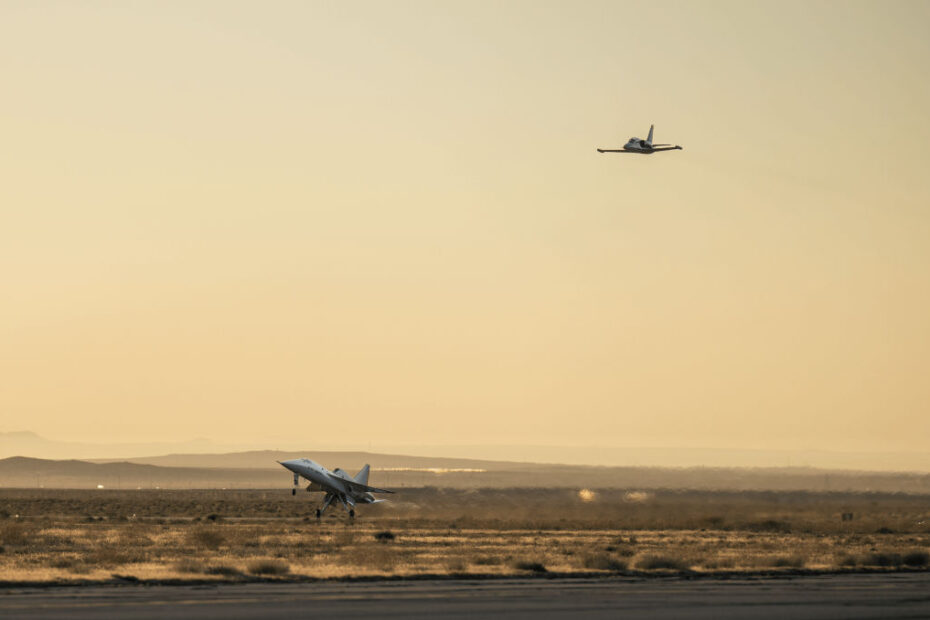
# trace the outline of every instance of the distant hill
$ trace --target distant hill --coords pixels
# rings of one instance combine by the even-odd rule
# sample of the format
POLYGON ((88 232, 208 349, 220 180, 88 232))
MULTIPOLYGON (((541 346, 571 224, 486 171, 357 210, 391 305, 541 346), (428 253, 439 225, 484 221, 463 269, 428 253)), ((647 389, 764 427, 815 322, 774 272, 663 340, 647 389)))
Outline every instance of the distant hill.
POLYGON ((94 488, 100 485, 109 488, 123 487, 188 486, 212 485, 220 480, 207 469, 165 468, 149 465, 121 462, 101 464, 77 460, 49 460, 24 457, 12 457, 0 460, 0 486, 19 487, 84 488, 94 488))
MULTIPOLYGON (((767 469, 594 467, 510 463, 355 453, 332 453, 333 460, 320 458, 325 465, 355 470, 363 460, 373 463, 372 483, 388 488, 430 486, 452 488, 508 488, 521 487, 726 490, 896 492, 930 494, 930 474, 837 471, 795 468, 767 469)), ((20 457, 0 459, 0 487, 38 488, 121 488, 125 489, 182 488, 279 488, 283 491, 291 486, 291 476, 285 469, 265 466, 266 455, 271 461, 285 459, 288 453, 260 452, 241 455, 218 455, 214 463, 227 463, 220 467, 172 467, 142 463, 120 462, 94 463, 76 460, 57 461, 20 457), (259 461, 263 466, 252 468, 232 465, 259 461)), ((186 462, 184 455, 163 458, 179 463, 209 462, 208 455, 191 455, 186 462)))
MULTIPOLYGON (((288 451, 262 450, 215 454, 172 454, 161 456, 121 459, 133 463, 170 467, 271 469, 279 471, 278 461, 309 457, 329 468, 340 467, 347 470, 356 470, 368 463, 375 469, 414 468, 463 469, 508 470, 534 470, 545 466, 539 464, 457 458, 398 455, 351 451, 288 451)), ((112 459, 94 459, 95 462, 110 462, 112 459)))
MULTIPOLYGON (((684 447, 489 445, 460 445, 450 446, 417 444, 411 445, 380 446, 379 455, 411 455, 394 465, 378 462, 378 466, 419 466, 412 459, 434 462, 438 458, 453 461, 511 462, 646 468, 696 467, 717 468, 780 468, 803 467, 839 470, 858 470, 896 472, 930 472, 930 452, 849 452, 822 450, 731 449, 684 447)), ((52 459, 76 459, 100 461, 128 460, 148 464, 201 467, 274 467, 273 463, 264 462, 267 453, 271 461, 296 456, 305 456, 328 462, 333 458, 347 468, 360 466, 364 460, 363 452, 341 450, 339 444, 276 443, 277 453, 267 450, 268 444, 218 444, 203 438, 179 442, 93 443, 50 440, 29 431, 0 433, 0 458, 19 456, 52 459), (226 459, 201 461, 199 456, 226 455, 226 459), (251 457, 228 456, 251 453, 251 457)))
POLYGON ((228 447, 217 449, 208 440, 200 439, 182 442, 118 443, 101 444, 50 440, 30 431, 0 433, 0 458, 16 456, 57 459, 67 458, 90 459, 119 458, 149 454, 163 454, 171 452, 191 452, 228 451, 228 447))

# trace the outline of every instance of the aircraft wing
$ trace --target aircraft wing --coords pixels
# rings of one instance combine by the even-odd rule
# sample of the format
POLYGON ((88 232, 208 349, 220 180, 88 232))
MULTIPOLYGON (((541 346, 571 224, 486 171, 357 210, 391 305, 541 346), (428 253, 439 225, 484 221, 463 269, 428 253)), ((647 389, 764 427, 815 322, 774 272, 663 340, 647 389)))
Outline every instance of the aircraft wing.
POLYGON ((383 493, 396 493, 393 491, 373 487, 351 480, 342 480, 342 482, 354 492, 383 493))
POLYGON ((629 151, 621 149, 598 149, 596 150, 600 153, 630 153, 634 151, 629 151))
POLYGON ((653 148, 653 152, 665 151, 672 150, 682 150, 682 146, 676 146, 661 148, 653 148))

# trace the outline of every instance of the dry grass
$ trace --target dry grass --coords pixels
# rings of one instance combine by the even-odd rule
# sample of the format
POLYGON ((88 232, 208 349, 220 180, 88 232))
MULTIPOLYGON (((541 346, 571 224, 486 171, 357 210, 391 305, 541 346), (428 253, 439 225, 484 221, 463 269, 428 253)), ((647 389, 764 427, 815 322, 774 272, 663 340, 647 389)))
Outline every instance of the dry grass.
POLYGON ((468 567, 468 563, 461 555, 451 555, 445 559, 443 564, 448 574, 464 574, 468 567))
POLYGON ((656 572, 861 569, 876 570, 922 570, 930 566, 929 498, 830 495, 758 494, 744 497, 725 494, 652 493, 632 503, 621 492, 600 491, 579 512, 574 504, 541 506, 534 493, 489 491, 466 494, 428 489, 389 505, 364 507, 353 525, 337 512, 319 522, 303 517, 314 507, 303 500, 282 501, 268 492, 231 492, 225 501, 212 492, 112 493, 112 505, 101 501, 101 492, 75 493, 0 490, 0 500, 11 516, 0 521, 0 580, 109 579, 113 573, 143 579, 243 579, 248 575, 334 577, 370 575, 491 574, 652 571, 656 572), (844 511, 857 514, 853 522, 839 520, 844 511), (499 500, 517 514, 500 509, 499 500))
POLYGON ((353 566, 364 570, 366 568, 383 573, 391 573, 396 569, 401 552, 394 548, 388 547, 374 543, 368 543, 340 550, 339 558, 346 563, 353 566))
POLYGON ((202 561, 191 558, 183 558, 174 564, 174 568, 177 572, 185 574, 204 574, 206 571, 206 566, 202 561))
POLYGON ((116 568, 127 564, 144 562, 146 558, 144 554, 128 546, 116 546, 104 545, 88 551, 82 556, 83 563, 89 566, 99 566, 105 568, 116 568))
POLYGON ((604 571, 618 572, 627 570, 627 563, 607 553, 589 553, 584 556, 582 560, 582 566, 587 569, 599 570, 604 571))
POLYGON ((803 568, 806 563, 806 559, 802 556, 798 554, 792 555, 779 555, 769 558, 768 563, 771 568, 803 568))
POLYGON ((544 573, 548 571, 545 566, 541 561, 527 560, 522 560, 513 563, 515 569, 523 571, 528 571, 536 573, 544 573))
POLYGON ((639 569, 644 570, 666 570, 681 571, 686 570, 690 567, 690 563, 682 557, 670 554, 647 554, 637 559, 635 566, 639 569))
POLYGON ((213 550, 217 549, 226 542, 226 537, 218 530, 211 525, 206 527, 199 527, 191 529, 187 534, 187 542, 195 548, 201 548, 213 550))
POLYGON ((290 567, 288 563, 279 559, 261 559, 248 562, 247 569, 250 574, 264 576, 280 576, 285 575, 290 572, 290 567))
POLYGON ((236 577, 242 574, 238 568, 232 565, 224 563, 220 563, 218 564, 211 564, 204 569, 204 574, 209 575, 227 577, 236 577))
POLYGON ((876 567, 900 567, 903 563, 903 559, 901 553, 889 552, 876 552, 870 553, 860 556, 859 560, 859 564, 863 566, 876 567))
MULTIPOLYGON (((631 491, 623 489, 595 489, 594 501, 581 501, 575 489, 495 489, 473 490, 410 488, 392 497, 390 502, 359 508, 360 518, 375 522, 397 534, 410 527, 434 527, 441 523, 466 529, 615 530, 623 533, 640 530, 701 530, 730 532, 856 534, 864 536, 889 536, 930 532, 930 495, 783 492, 631 491), (843 513, 854 515, 850 522, 840 519, 843 513)), ((315 496, 293 498, 287 491, 105 491, 1 489, 0 501, 9 517, 0 520, 0 545, 7 527, 18 528, 23 522, 12 515, 27 517, 31 528, 35 517, 61 515, 92 525, 159 524, 195 520, 205 528, 221 527, 245 518, 253 521, 312 518, 315 496)), ((345 515, 338 506, 327 513, 324 523, 344 523, 345 515)))
POLYGON ((25 523, 19 522, 10 522, 0 525, 0 544, 15 546, 22 545, 28 542, 34 532, 25 523))

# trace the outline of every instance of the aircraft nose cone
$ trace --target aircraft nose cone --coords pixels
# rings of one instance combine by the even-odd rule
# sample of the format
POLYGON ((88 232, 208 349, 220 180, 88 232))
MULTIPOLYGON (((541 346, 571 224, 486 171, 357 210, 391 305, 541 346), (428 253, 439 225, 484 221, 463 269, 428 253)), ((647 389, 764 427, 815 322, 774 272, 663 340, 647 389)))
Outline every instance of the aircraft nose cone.
POLYGON ((290 460, 286 461, 278 461, 281 465, 290 470, 293 471, 297 463, 297 461, 293 460, 290 460))

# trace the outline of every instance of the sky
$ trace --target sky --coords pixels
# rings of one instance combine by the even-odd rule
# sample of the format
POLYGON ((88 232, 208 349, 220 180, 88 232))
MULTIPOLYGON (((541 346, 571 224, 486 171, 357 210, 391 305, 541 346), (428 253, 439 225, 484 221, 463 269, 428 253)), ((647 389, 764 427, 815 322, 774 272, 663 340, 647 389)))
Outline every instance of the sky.
POLYGON ((499 445, 517 459, 518 445, 925 451, 930 429, 930 115, 930 4, 923 2, 410 2, 5 2, 0 3, 0 286, 0 431, 28 430, 67 441, 171 441, 202 437, 223 442, 352 447, 499 445), (597 154, 646 134, 653 123, 657 142, 681 144, 684 150, 645 156, 597 154))

